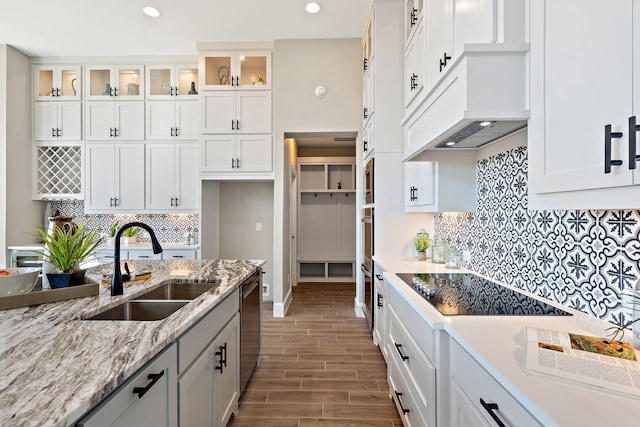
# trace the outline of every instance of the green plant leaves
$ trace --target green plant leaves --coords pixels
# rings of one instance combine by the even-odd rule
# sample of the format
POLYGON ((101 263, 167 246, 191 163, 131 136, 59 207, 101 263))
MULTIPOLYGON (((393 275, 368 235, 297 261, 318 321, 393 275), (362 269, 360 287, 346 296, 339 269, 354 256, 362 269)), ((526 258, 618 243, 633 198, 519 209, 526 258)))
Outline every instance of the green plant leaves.
POLYGON ((64 273, 68 273, 79 267, 80 263, 84 261, 102 242, 96 230, 87 231, 86 226, 82 224, 75 232, 71 229, 62 229, 58 227, 53 228, 54 234, 50 235, 45 227, 35 227, 37 233, 35 236, 44 241, 45 251, 35 251, 44 257, 47 262, 49 262, 64 273))

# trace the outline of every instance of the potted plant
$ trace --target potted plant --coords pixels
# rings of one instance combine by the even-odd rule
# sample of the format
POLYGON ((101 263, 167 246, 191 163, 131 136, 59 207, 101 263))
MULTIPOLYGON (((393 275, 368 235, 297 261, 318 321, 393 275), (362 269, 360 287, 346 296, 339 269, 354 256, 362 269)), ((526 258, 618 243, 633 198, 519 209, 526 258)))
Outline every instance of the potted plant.
POLYGON ((113 243, 113 239, 115 236, 117 232, 119 227, 119 224, 116 220, 116 222, 110 225, 109 228, 108 236, 109 236, 108 240, 106 243, 112 244, 113 243))
POLYGON ((121 234, 124 238, 124 244, 127 245, 134 242, 135 240, 135 236, 136 236, 140 233, 141 229, 137 227, 132 227, 124 230, 125 231, 121 234))
POLYGON ((426 260, 426 253, 427 249, 431 246, 431 243, 427 233, 419 232, 414 238, 414 245, 417 252, 418 260, 422 260, 422 261, 426 260))
POLYGON ((45 261, 50 263, 55 267, 55 271, 51 273, 47 273, 47 277, 52 288, 56 288, 83 283, 84 271, 80 269, 80 264, 87 259, 102 242, 96 230, 87 231, 85 224, 75 229, 54 227, 51 235, 45 227, 36 227, 37 234, 34 234, 43 241, 45 249, 39 253, 45 261))

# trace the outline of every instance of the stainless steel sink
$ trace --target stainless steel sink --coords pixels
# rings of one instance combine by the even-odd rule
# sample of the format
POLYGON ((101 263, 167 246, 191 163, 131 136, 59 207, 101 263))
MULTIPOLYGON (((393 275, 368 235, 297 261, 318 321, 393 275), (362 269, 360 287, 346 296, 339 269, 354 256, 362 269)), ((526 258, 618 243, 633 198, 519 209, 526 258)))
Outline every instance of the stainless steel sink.
POLYGON ((187 304, 190 301, 155 301, 133 300, 121 304, 103 312, 88 318, 85 320, 110 320, 133 321, 154 321, 164 319, 187 304))
POLYGON ((170 282, 134 298, 134 300, 192 300, 204 293, 219 286, 221 281, 218 280, 216 283, 176 283, 170 282))

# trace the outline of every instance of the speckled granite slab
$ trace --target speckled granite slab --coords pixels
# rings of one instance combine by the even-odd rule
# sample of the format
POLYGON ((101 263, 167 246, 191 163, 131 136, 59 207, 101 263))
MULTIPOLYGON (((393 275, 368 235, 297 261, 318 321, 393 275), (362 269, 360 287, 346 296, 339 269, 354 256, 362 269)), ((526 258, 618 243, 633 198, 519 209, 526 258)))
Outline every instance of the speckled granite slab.
MULTIPOLYGON (((178 261, 128 261, 132 271, 152 271, 151 279, 126 283, 123 296, 111 297, 109 288, 101 288, 98 296, 0 311, 0 420, 0 426, 66 426, 76 421, 166 346, 174 340, 233 291, 265 263, 261 260, 182 260, 178 261), (106 321, 90 321, 82 320, 141 294, 166 282, 213 282, 217 279, 221 281, 219 286, 197 298, 165 319, 152 322, 106 321)), ((87 274, 92 280, 100 281, 103 274, 111 273, 112 263, 88 269, 87 274)))

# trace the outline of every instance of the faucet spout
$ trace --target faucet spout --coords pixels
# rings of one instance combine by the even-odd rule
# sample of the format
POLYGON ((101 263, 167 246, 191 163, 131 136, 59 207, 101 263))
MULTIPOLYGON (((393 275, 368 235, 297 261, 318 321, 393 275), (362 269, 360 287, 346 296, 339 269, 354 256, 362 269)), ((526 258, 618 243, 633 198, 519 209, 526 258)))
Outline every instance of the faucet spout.
POLYGON ((154 254, 161 253, 163 250, 154 232, 149 225, 140 222, 131 222, 123 225, 117 232, 114 238, 114 267, 111 284, 111 296, 123 295, 123 286, 120 262, 120 238, 124 230, 133 227, 139 227, 145 230, 149 233, 152 243, 152 247, 154 254))

